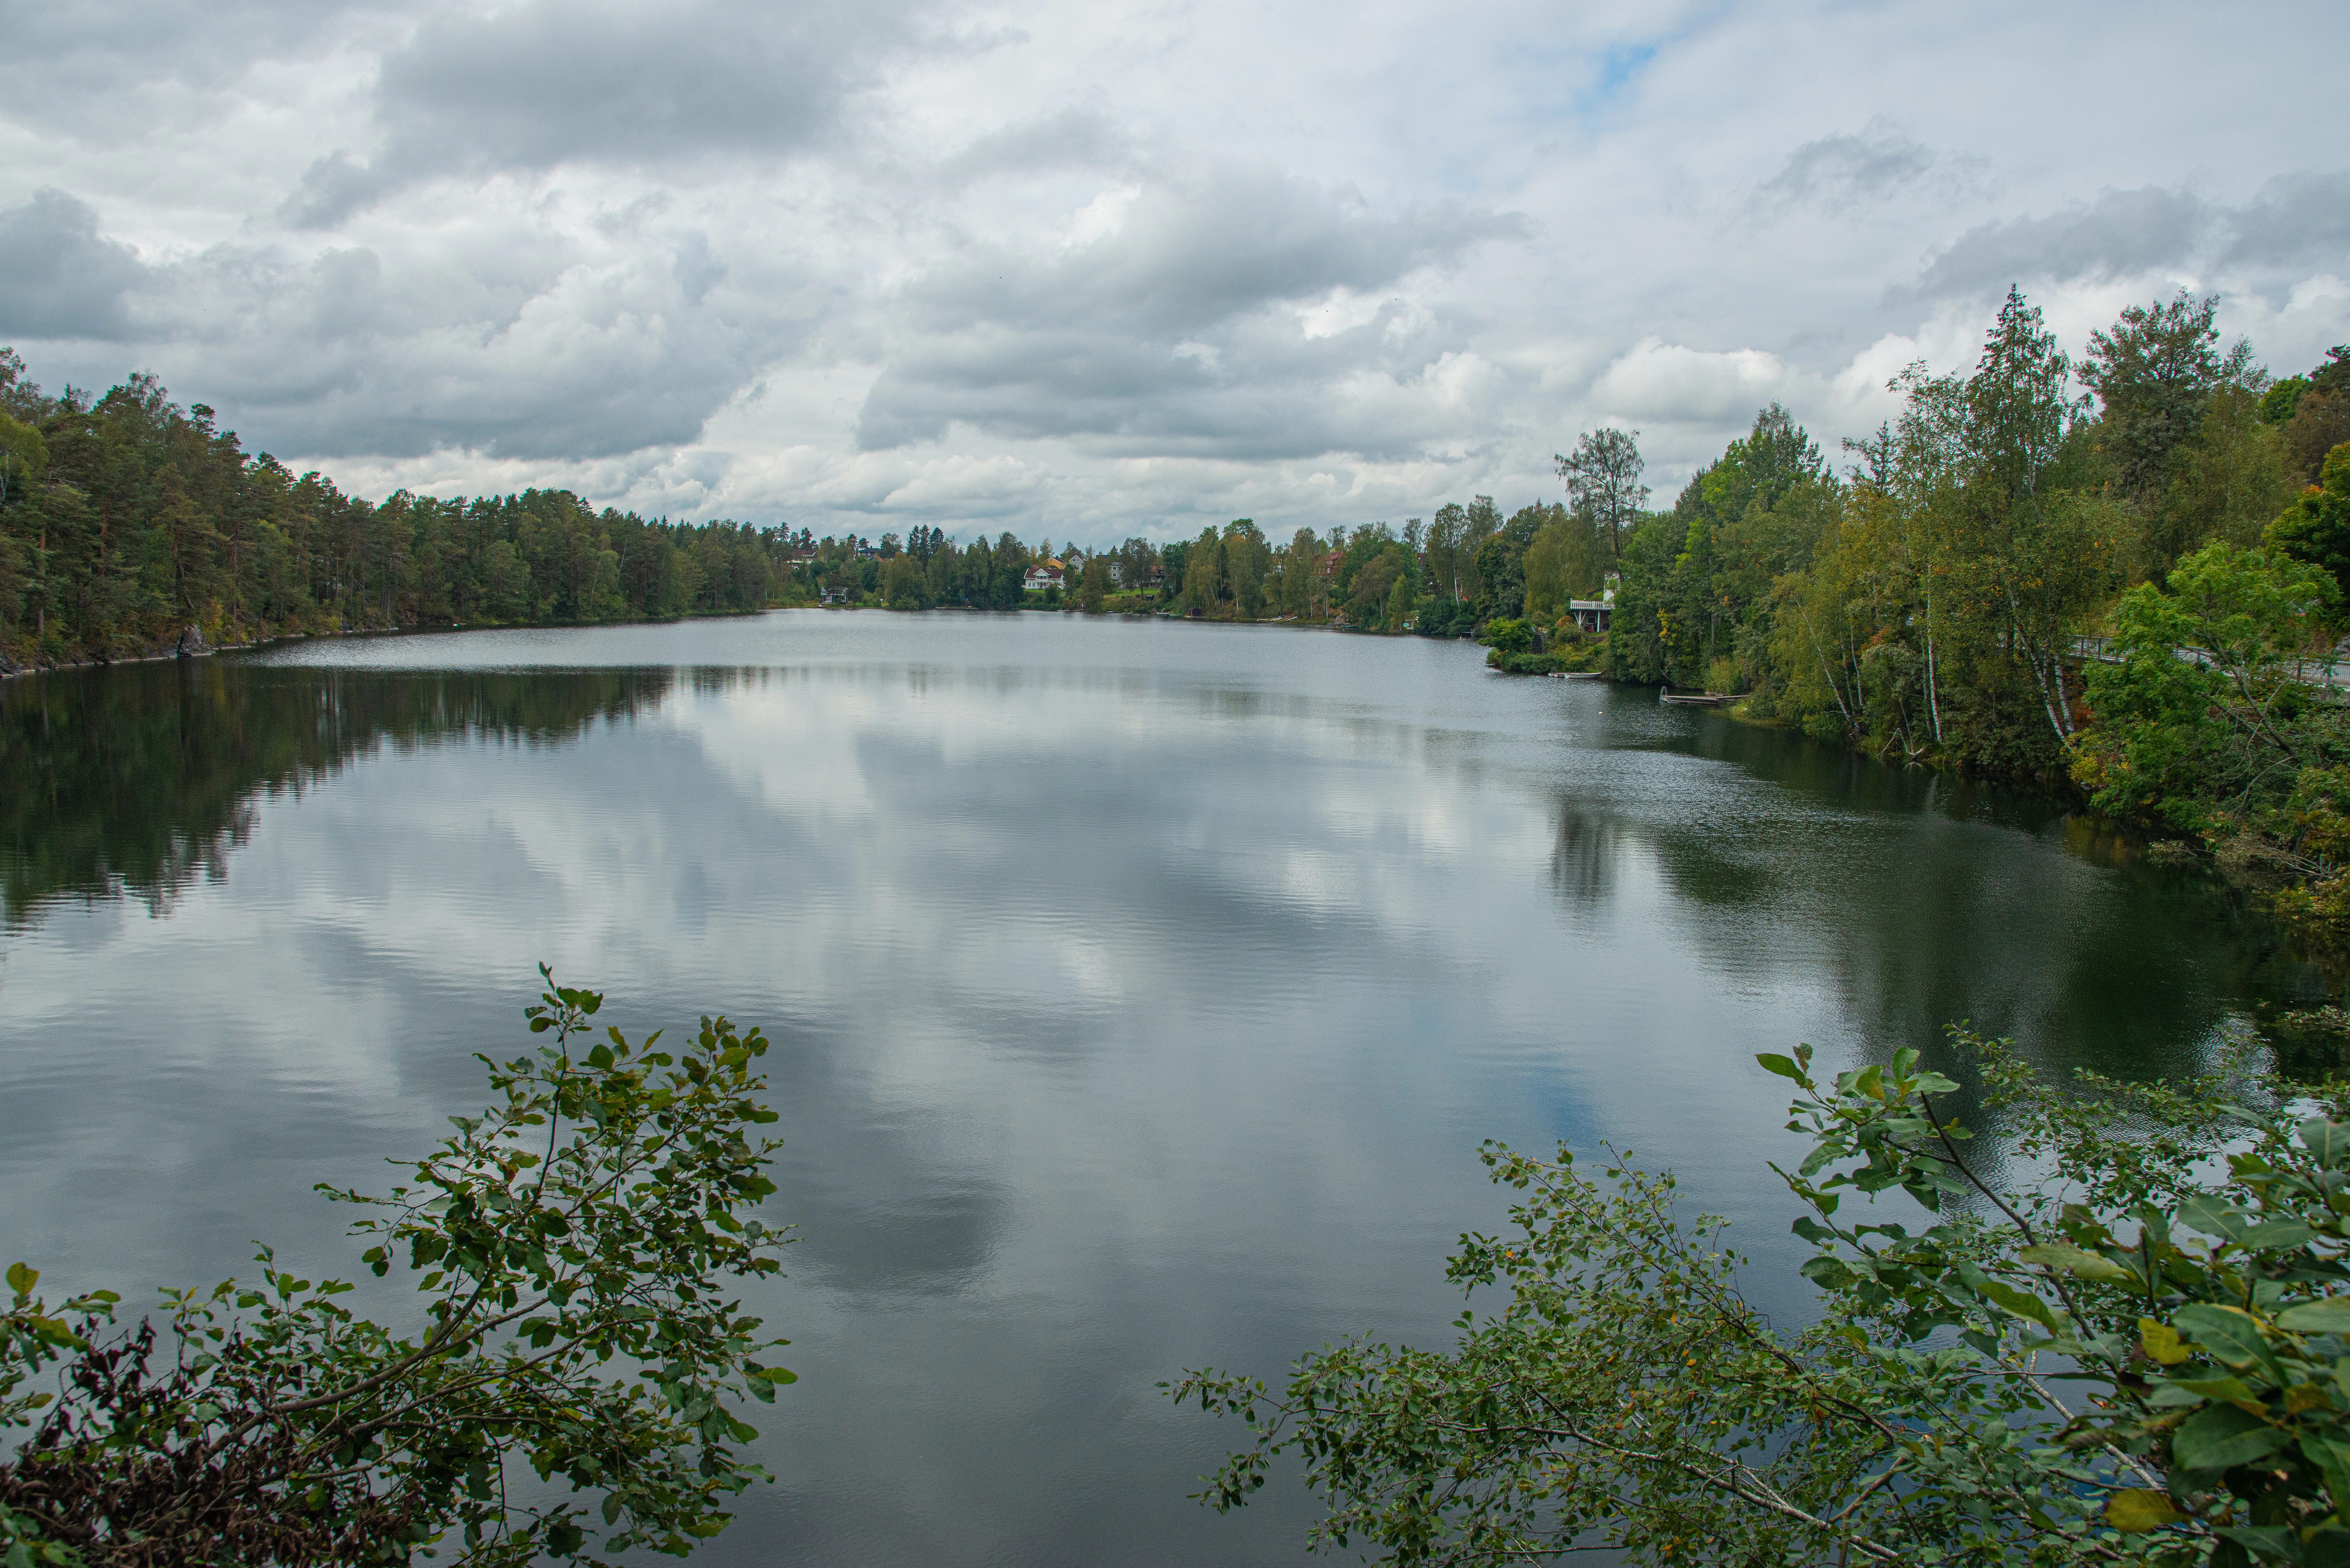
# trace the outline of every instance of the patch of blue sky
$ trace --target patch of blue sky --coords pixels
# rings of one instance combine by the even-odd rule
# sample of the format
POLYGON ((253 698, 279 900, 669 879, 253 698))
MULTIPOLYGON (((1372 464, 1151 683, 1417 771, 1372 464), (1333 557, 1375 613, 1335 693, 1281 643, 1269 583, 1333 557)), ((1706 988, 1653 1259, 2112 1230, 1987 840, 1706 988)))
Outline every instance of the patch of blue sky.
POLYGON ((1591 87, 1576 97, 1577 107, 1586 117, 1615 103, 1659 52, 1660 42, 1616 45, 1603 54, 1598 76, 1591 87))
POLYGON ((1533 44, 1517 38, 1493 60, 1498 79, 1514 85, 1515 100, 1523 115, 1503 114, 1480 136, 1458 140, 1431 161, 1431 170, 1442 191, 1453 196, 1473 195, 1508 182, 1518 167, 1508 148, 1523 149, 1528 129, 1570 124, 1587 132, 1608 121, 1670 38, 1662 36, 1647 40, 1620 42, 1595 54, 1585 47, 1533 44))
MULTIPOLYGON (((1526 46, 1524 40, 1514 40, 1507 60, 1498 63, 1505 76, 1517 83, 1517 100, 1526 120, 1537 125, 1572 124, 1586 130, 1614 119, 1636 90, 1644 75, 1672 38, 1669 34, 1640 39, 1624 39, 1596 51, 1575 46, 1526 46)), ((1471 162, 1486 150, 1464 150, 1463 162, 1471 162)))

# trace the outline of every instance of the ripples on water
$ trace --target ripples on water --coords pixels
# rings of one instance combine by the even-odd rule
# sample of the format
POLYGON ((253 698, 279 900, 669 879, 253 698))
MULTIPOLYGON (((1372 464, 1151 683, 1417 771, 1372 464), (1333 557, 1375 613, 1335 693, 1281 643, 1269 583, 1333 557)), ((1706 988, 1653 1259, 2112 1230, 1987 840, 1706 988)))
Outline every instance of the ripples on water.
POLYGON ((641 1028, 719 1011, 767 1028, 785 1151, 776 1207, 803 1228, 785 1280, 762 1296, 804 1379, 763 1417, 762 1456, 779 1478, 697 1562, 1050 1563, 1298 1562, 1305 1503, 1292 1487, 1225 1521, 1183 1501, 1233 1434, 1165 1407, 1151 1384, 1207 1360, 1272 1373, 1297 1350, 1353 1331, 1438 1343, 1459 1304, 1440 1279, 1455 1235, 1501 1214, 1472 1153, 1480 1139, 1613 1141, 1682 1171, 1692 1203, 1733 1215, 1784 1311, 1785 1210, 1765 1183, 1784 1098, 1750 1058, 1807 1039, 1838 1063, 1925 1045, 1954 1017, 2014 1036, 2042 1062, 2144 1074, 2191 1066, 2248 1007, 2313 985, 2221 897, 2084 849, 2085 833, 2051 801, 1903 772, 1627 691, 1487 676, 1471 645, 1070 618, 793 613, 671 627, 350 639, 201 663, 66 674, 0 688, 0 1074, 7 1086, 0 1248, 69 1287, 217 1279, 266 1236, 299 1268, 356 1272, 312 1181, 381 1183, 383 1157, 422 1147, 482 1094, 472 1050, 511 1046, 541 958, 641 1028))

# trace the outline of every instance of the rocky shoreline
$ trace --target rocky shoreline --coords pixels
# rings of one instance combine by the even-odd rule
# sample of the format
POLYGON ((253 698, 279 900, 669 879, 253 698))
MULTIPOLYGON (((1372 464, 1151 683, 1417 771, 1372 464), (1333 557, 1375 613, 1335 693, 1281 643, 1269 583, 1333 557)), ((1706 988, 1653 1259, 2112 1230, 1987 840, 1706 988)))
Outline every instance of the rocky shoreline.
POLYGON ((208 656, 217 651, 195 624, 187 624, 176 637, 157 641, 147 652, 118 659, 74 660, 49 664, 19 662, 0 648, 0 680, 56 670, 87 668, 110 664, 189 659, 208 656))

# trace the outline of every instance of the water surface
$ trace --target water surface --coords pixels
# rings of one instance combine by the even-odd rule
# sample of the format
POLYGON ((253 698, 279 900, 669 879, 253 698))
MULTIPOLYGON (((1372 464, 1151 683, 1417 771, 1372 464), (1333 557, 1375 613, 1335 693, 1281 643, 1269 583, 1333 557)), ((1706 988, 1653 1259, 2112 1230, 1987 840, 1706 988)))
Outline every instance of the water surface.
POLYGON ((1732 1215, 1783 1312, 1786 1211, 1761 1163, 1787 1153, 1779 1092, 1751 1055, 1810 1040, 1838 1063, 1932 1044, 1951 1018, 2012 1035, 2042 1063, 2144 1075, 2193 1065, 2248 1008, 2313 984, 2222 897, 2116 858, 2054 801, 1909 773, 1597 684, 1493 678, 1470 644, 1062 617, 790 613, 681 626, 336 640, 200 662, 68 673, 0 688, 1 1249, 69 1287, 209 1281, 244 1268, 256 1237, 307 1271, 357 1272, 313 1181, 382 1185, 384 1157, 422 1148, 483 1094, 472 1050, 515 1045, 538 961, 608 993, 607 1015, 645 1028, 720 1011, 768 1030, 785 1154, 773 1209, 802 1228, 783 1280, 759 1293, 803 1380, 757 1417, 777 1480, 697 1562, 1046 1564, 1300 1562, 1305 1500, 1287 1488, 1228 1521, 1184 1501, 1234 1433, 1167 1406, 1152 1384, 1203 1361, 1274 1372, 1298 1350, 1352 1332, 1438 1343, 1459 1305, 1440 1272, 1458 1231, 1498 1220, 1478 1141, 1615 1143, 1681 1170, 1693 1204, 1732 1215))

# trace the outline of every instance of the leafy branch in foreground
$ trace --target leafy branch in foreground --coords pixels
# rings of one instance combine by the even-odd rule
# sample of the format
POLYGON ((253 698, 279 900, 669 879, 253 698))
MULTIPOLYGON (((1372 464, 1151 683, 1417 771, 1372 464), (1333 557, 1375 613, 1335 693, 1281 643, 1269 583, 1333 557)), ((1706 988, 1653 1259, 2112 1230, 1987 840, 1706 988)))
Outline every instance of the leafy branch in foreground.
POLYGON ((1495 1179, 1520 1192, 1508 1237, 1464 1236, 1450 1278, 1509 1292, 1498 1314, 1464 1313, 1449 1353, 1351 1341, 1304 1357, 1278 1393, 1257 1378, 1194 1371, 1170 1391, 1255 1430, 1200 1495, 1221 1511, 1243 1504, 1287 1454, 1329 1506, 1315 1545, 1378 1547, 1397 1563, 1502 1563, 1605 1546, 1637 1563, 2008 1564, 2350 1564, 2350 1115, 2340 1085, 2287 1085, 2233 1053, 2219 1073, 2179 1085, 2128 1085, 2086 1074, 2064 1089, 2043 1083, 2002 1044, 1959 1033, 2012 1141, 1998 1161, 1970 1157, 1969 1136, 1936 1102, 1958 1087, 1903 1050, 1892 1063, 1814 1079, 1808 1049, 1759 1060, 1797 1086, 1792 1127, 1812 1144, 1804 1162, 1780 1176, 1806 1210, 1794 1227, 1816 1250, 1801 1270, 1819 1290, 1819 1321, 1799 1333, 1777 1329, 1743 1300, 1719 1220, 1677 1218, 1673 1180, 1616 1158, 1597 1174, 1486 1145, 1495 1179), (1899 1189, 1915 1202, 1913 1220, 1846 1215, 1844 1200, 1899 1189), (2032 1173, 2021 1185, 1996 1179, 1994 1167, 2032 1173))
POLYGON ((386 1197, 319 1189, 364 1210, 353 1231, 375 1241, 360 1257, 378 1277, 402 1261, 425 1298, 420 1326, 405 1334, 357 1315, 337 1300, 351 1284, 296 1279, 264 1250, 260 1282, 163 1292, 162 1319, 118 1329, 114 1293, 78 1296, 53 1314, 33 1294, 37 1273, 17 1263, 0 1353, 0 1429, 30 1428, 0 1467, 0 1544, 8 1566, 394 1563, 454 1546, 456 1562, 486 1567, 643 1549, 681 1556, 728 1522, 724 1501, 767 1474, 736 1449, 756 1434, 728 1407, 738 1393, 766 1402, 793 1374, 755 1359, 775 1345, 717 1281, 775 1274, 786 1235, 745 1214, 775 1189, 763 1171, 777 1144, 751 1131, 775 1119, 755 1066, 768 1042, 719 1016, 673 1052, 608 1028, 590 1044, 600 993, 556 985, 542 965, 548 990, 525 1014, 547 1044, 504 1063, 482 1056, 498 1102, 457 1127, 386 1197), (563 1493, 601 1495, 596 1519, 563 1493), (26 1386, 54 1370, 57 1394, 26 1386))

